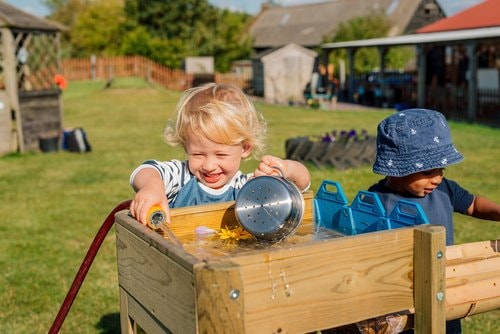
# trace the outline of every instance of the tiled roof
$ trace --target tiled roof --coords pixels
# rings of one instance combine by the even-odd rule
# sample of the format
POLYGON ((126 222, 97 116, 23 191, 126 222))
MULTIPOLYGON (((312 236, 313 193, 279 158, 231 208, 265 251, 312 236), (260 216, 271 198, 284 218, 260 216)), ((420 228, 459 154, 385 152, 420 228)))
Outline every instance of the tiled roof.
POLYGON ((500 26, 500 0, 487 0, 475 6, 471 7, 452 16, 447 18, 445 18, 425 26, 417 30, 417 33, 427 33, 445 31, 480 28, 500 26))
POLYGON ((272 7, 261 11, 255 19, 250 28, 250 33, 254 39, 254 48, 264 48, 277 47, 292 43, 307 47, 312 47, 320 45, 324 36, 332 34, 339 24, 350 20, 356 17, 365 16, 378 12, 386 13, 393 26, 388 36, 395 36, 404 33, 420 5, 424 2, 436 6, 438 11, 443 12, 436 1, 424 0, 418 1, 412 0, 335 0, 331 1, 285 7, 272 7))

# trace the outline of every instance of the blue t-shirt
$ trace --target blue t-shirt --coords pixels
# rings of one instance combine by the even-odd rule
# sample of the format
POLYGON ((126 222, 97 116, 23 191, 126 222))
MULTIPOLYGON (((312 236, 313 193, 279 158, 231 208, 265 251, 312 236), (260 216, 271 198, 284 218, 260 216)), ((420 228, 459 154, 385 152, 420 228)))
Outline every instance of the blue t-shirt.
POLYGON ((402 199, 418 203, 422 208, 429 220, 430 224, 440 225, 446 227, 446 244, 451 246, 454 242, 453 229, 453 212, 457 212, 462 214, 466 214, 467 210, 474 200, 474 196, 455 182, 443 177, 442 181, 434 191, 423 197, 418 197, 408 193, 396 193, 391 189, 385 186, 386 179, 382 179, 377 183, 371 186, 368 190, 372 192, 378 193, 379 197, 387 212, 391 212, 398 200, 402 199))
MULTIPOLYGON (((387 212, 391 212, 398 200, 402 199, 418 203, 422 208, 431 224, 444 226, 446 230, 446 244, 451 246, 454 242, 453 227, 453 212, 464 214, 473 202, 474 196, 455 182, 447 179, 443 177, 442 181, 434 191, 423 197, 418 197, 408 193, 397 194, 391 189, 385 186, 386 179, 382 179, 377 183, 372 186, 367 190, 378 193, 379 197, 387 212)), ((460 319, 446 321, 446 334, 461 334, 461 323, 460 319)), ((401 334, 414 334, 413 329, 402 332, 401 334)))

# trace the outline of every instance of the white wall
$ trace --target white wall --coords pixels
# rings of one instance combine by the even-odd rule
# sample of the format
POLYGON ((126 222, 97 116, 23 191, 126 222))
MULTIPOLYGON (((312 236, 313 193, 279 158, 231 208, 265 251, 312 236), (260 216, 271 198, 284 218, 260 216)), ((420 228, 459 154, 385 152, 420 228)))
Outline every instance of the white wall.
POLYGON ((310 80, 313 68, 314 62, 317 53, 294 44, 290 44, 262 58, 264 66, 264 97, 267 103, 286 103, 289 101, 303 101, 303 91, 306 85, 310 80))

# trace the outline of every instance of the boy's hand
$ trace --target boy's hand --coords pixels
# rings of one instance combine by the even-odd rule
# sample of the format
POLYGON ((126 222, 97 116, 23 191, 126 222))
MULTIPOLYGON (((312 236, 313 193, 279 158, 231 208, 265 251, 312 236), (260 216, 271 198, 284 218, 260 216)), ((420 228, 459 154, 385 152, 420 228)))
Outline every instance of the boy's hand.
POLYGON ((130 205, 130 214, 134 217, 140 222, 145 225, 147 225, 147 215, 151 207, 155 205, 159 205, 165 212, 166 216, 166 222, 170 224, 170 217, 167 199, 164 192, 163 183, 161 180, 155 180, 142 187, 136 194, 130 205))
POLYGON ((254 173, 255 176, 270 175, 278 175, 290 180, 295 183, 300 190, 303 191, 307 190, 310 186, 310 176, 309 172, 305 166, 301 163, 297 161, 291 160, 284 160, 274 156, 269 155, 265 155, 262 159, 254 173), (274 167, 280 168, 279 170, 275 168, 274 167))
POLYGON ((284 175, 282 176, 286 177, 288 171, 284 170, 284 161, 280 158, 269 155, 265 155, 262 159, 254 173, 255 176, 272 175, 277 175, 281 176, 280 170, 284 175), (279 170, 275 168, 274 167, 280 168, 279 170))

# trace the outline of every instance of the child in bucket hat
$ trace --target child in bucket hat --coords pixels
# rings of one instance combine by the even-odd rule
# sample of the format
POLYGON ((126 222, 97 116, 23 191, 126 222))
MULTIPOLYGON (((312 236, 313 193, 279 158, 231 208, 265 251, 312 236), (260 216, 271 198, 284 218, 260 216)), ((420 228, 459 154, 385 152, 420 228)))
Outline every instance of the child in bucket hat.
MULTIPOLYGON (((449 128, 445 117, 439 112, 426 109, 409 109, 394 114, 381 121, 377 130, 377 156, 372 170, 376 173, 386 177, 370 187, 369 190, 378 194, 387 211, 391 211, 400 199, 409 200, 419 203, 425 213, 430 219, 432 224, 446 226, 446 245, 453 245, 453 213, 455 212, 487 220, 500 221, 500 205, 480 196, 476 196, 463 188, 456 182, 443 177, 444 168, 462 161, 463 157, 453 144, 449 128)), ((460 320, 451 320, 446 323, 446 333, 461 333, 460 320)))
POLYGON ((445 167, 462 161, 463 157, 453 145, 450 132, 444 116, 440 112, 424 109, 409 109, 386 118, 379 124, 377 132, 377 154, 376 161, 373 167, 374 172, 383 175, 397 177, 403 177, 413 173, 445 167))

